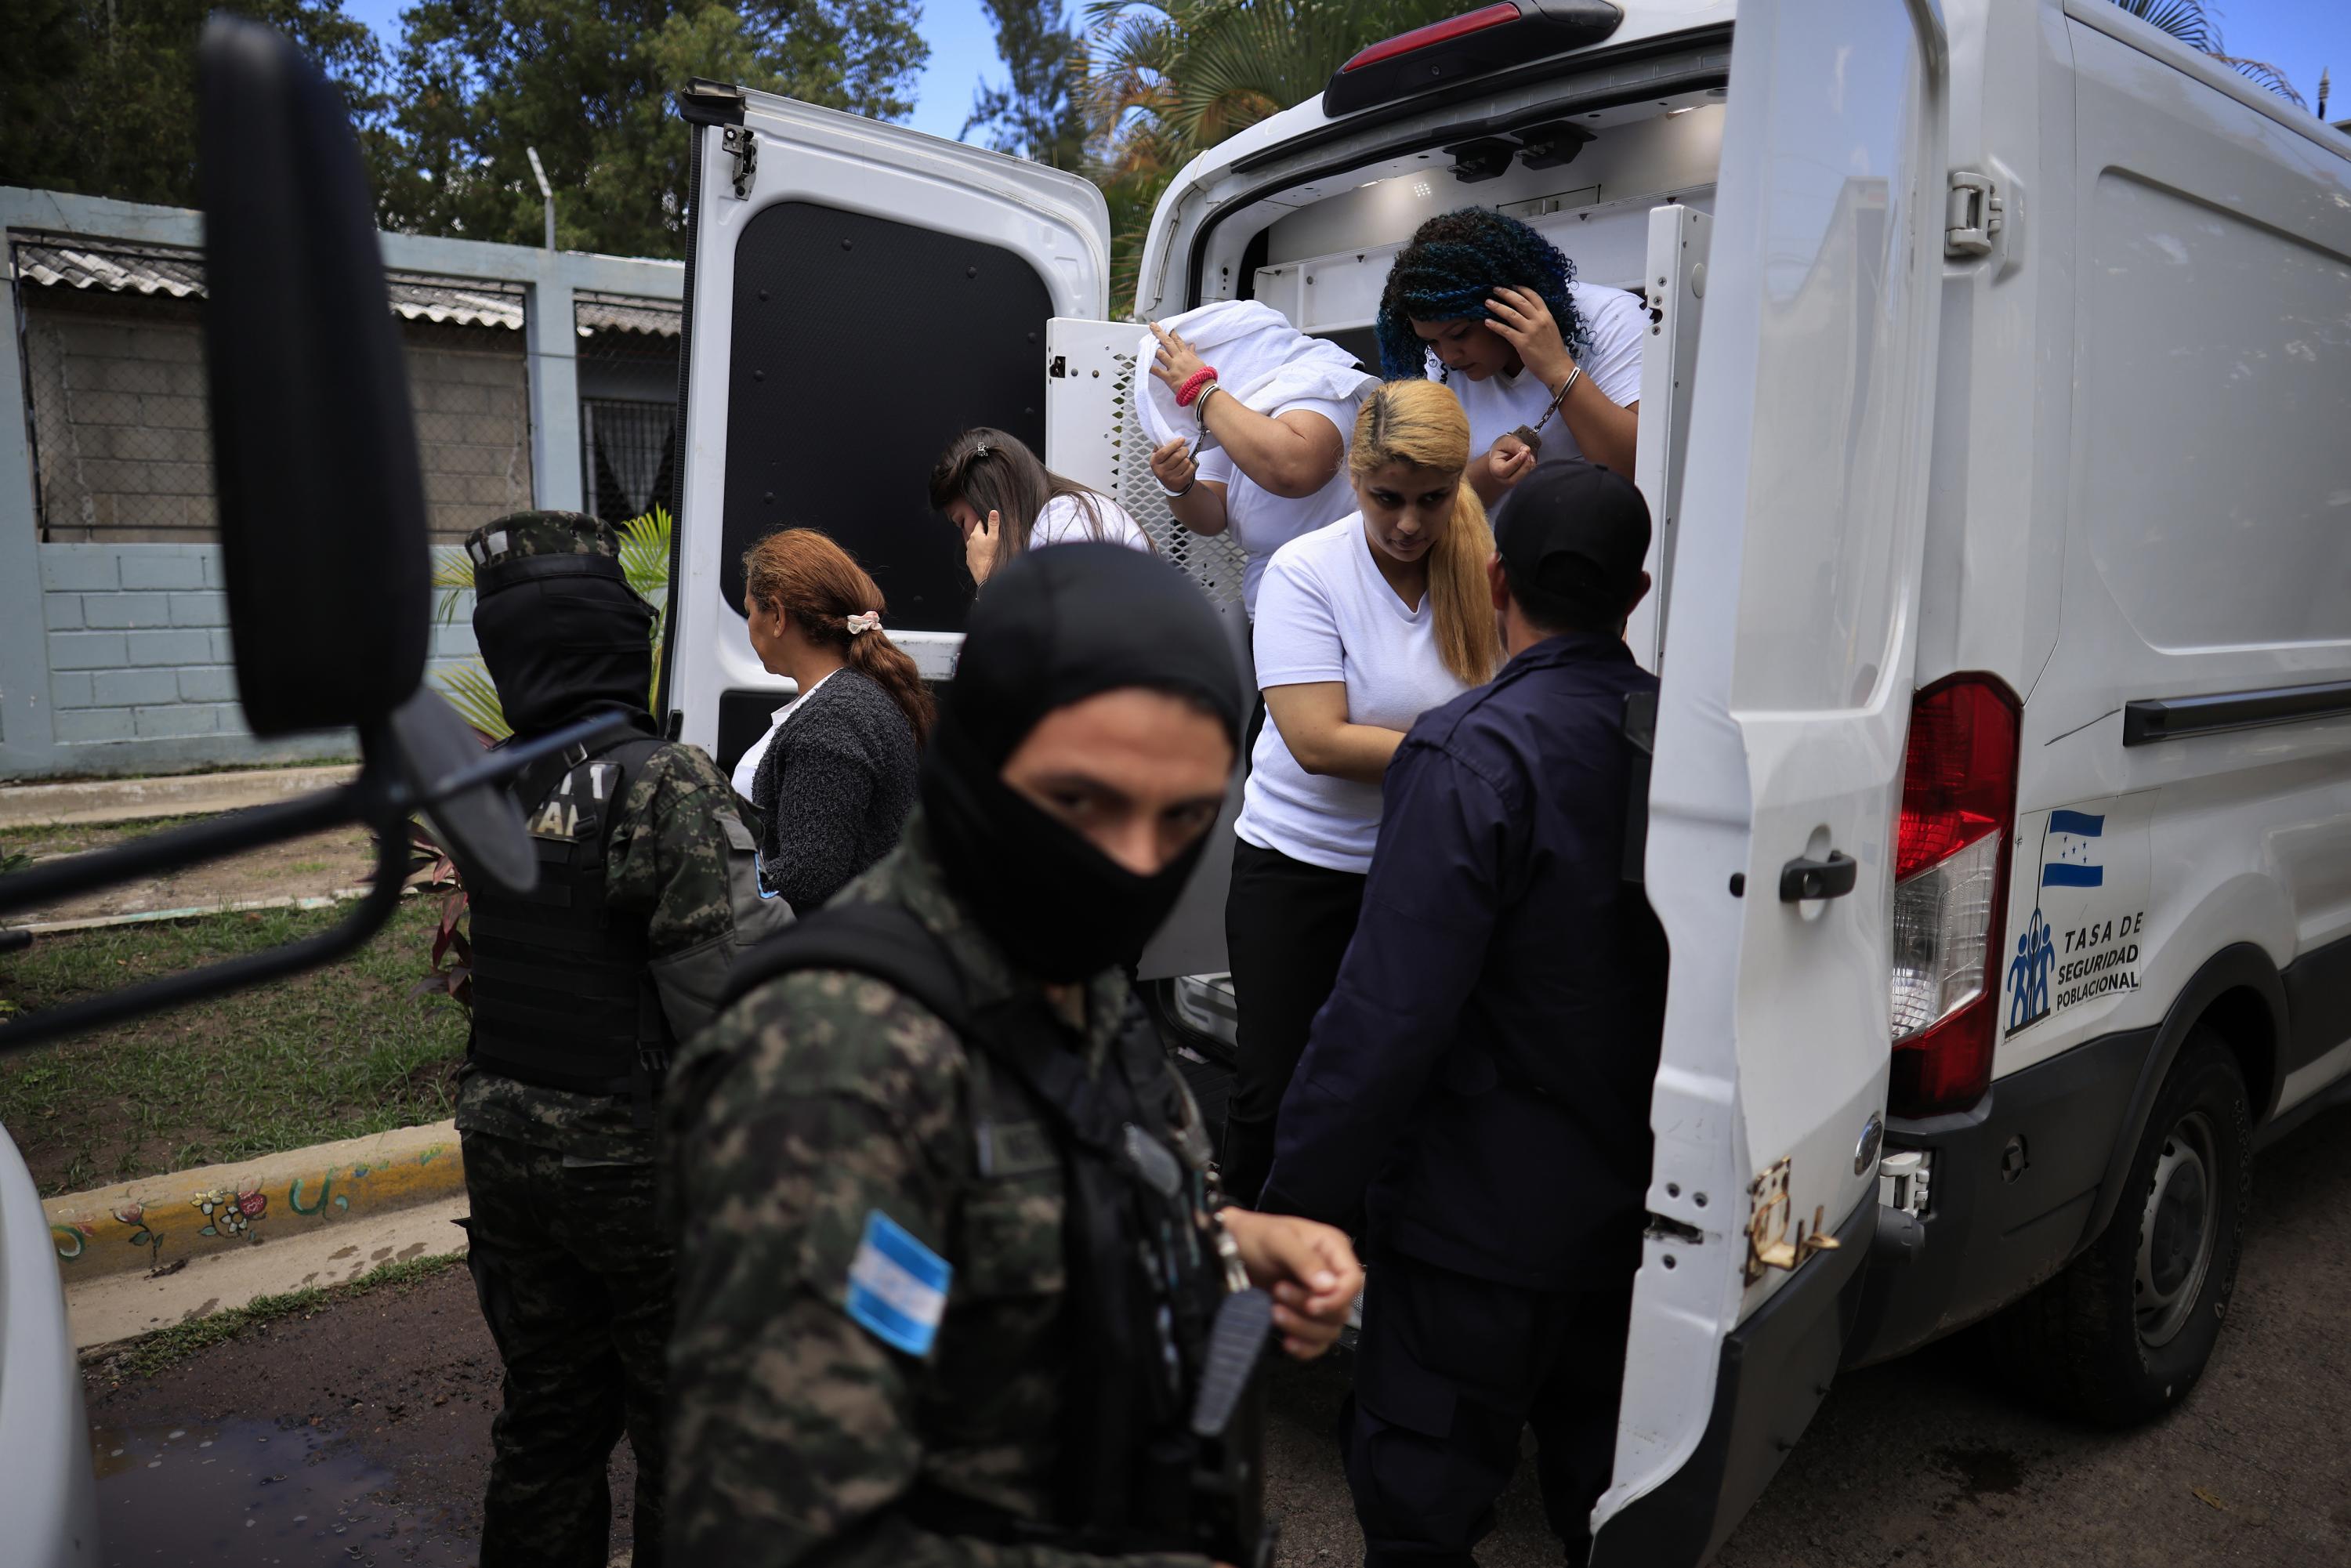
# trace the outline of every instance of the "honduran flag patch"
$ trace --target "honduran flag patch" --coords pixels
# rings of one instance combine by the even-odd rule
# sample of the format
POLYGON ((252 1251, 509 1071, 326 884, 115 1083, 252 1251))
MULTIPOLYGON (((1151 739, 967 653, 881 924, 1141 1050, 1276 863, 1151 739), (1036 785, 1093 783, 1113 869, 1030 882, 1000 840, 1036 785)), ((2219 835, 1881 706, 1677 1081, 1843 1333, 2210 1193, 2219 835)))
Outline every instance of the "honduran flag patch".
POLYGON ((850 1317, 888 1345, 918 1358, 928 1354, 943 1318, 953 1267, 879 1209, 869 1212, 864 1233, 851 1267, 846 1307, 850 1317))

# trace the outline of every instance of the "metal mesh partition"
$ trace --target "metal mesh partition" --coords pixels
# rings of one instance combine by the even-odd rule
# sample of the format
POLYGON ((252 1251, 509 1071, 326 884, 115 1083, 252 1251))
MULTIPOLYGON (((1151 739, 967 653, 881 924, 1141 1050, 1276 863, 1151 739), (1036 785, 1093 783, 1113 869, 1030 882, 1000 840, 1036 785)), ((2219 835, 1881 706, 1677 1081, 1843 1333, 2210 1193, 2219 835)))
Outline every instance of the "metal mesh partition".
POLYGON ((1240 604, 1247 556, 1229 532, 1207 537, 1190 532, 1173 517, 1160 486, 1148 466, 1153 444, 1140 423, 1134 392, 1137 361, 1133 354, 1115 355, 1118 380, 1113 405, 1118 410, 1119 426, 1113 442, 1116 455, 1114 497, 1146 532, 1164 555, 1188 573, 1220 607, 1240 604))

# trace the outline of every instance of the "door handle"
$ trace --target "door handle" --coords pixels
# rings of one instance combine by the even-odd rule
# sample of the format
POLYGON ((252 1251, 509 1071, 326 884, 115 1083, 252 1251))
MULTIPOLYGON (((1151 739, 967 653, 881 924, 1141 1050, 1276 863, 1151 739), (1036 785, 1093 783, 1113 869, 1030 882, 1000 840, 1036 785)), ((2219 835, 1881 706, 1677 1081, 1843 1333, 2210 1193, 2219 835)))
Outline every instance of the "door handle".
POLYGON ((1801 857, 1791 860, 1782 868, 1778 894, 1782 902, 1792 903, 1838 898, 1852 892, 1857 881, 1857 862, 1849 855, 1833 849, 1824 861, 1801 857))

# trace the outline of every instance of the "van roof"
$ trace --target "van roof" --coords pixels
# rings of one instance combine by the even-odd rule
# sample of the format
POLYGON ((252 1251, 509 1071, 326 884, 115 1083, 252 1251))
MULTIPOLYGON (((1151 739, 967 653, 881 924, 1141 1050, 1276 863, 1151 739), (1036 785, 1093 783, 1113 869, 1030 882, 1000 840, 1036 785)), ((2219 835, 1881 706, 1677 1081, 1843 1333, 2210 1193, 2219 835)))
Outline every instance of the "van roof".
MULTIPOLYGON (((1171 183, 1171 192, 1226 168, 1248 162, 1256 154, 1308 131, 1353 123, 1374 124, 1412 113, 1416 99, 1373 106, 1334 120, 1324 114, 1320 93, 1251 126, 1195 157, 1171 183)), ((1562 60, 1617 52, 1668 36, 1723 26, 1735 19, 1736 0, 1623 0, 1625 19, 1604 42, 1550 57, 1562 60)))

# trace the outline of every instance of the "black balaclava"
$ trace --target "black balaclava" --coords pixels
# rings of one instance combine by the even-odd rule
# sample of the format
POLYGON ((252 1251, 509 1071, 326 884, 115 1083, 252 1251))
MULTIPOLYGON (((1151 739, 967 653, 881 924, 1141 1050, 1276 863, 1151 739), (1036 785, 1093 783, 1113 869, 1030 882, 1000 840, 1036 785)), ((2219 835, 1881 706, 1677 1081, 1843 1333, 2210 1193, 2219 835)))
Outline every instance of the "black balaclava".
POLYGON ((1219 616, 1182 572, 1156 557, 1115 545, 1085 541, 1022 553, 990 579, 971 612, 957 670, 927 747, 921 774, 921 798, 932 838, 951 888, 974 909, 983 928, 1024 971, 1049 982, 1071 983, 1134 959, 1171 911, 1203 849, 1205 840, 1152 877, 1132 873, 1002 780, 1001 767, 1047 713, 1105 692, 1136 686, 1195 698, 1219 720, 1237 747, 1243 717, 1240 673, 1219 616))
POLYGON ((653 612, 626 581, 605 526, 570 514, 536 513, 500 520, 469 537, 468 550, 475 555, 476 599, 472 625, 506 717, 517 738, 542 733, 599 709, 631 709, 650 733, 653 612))

